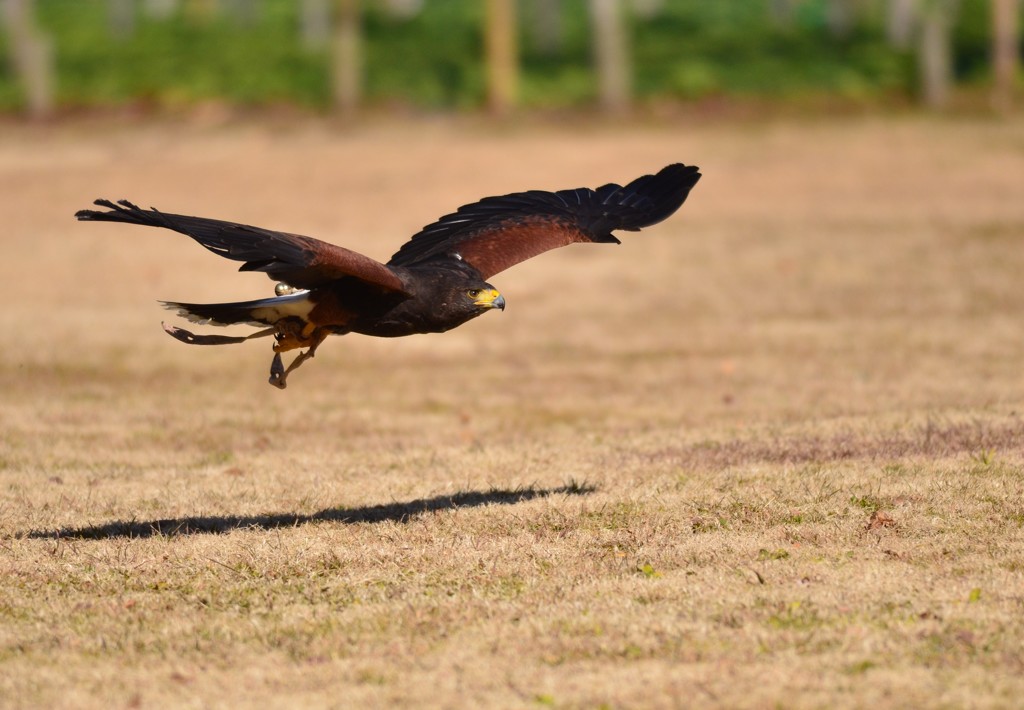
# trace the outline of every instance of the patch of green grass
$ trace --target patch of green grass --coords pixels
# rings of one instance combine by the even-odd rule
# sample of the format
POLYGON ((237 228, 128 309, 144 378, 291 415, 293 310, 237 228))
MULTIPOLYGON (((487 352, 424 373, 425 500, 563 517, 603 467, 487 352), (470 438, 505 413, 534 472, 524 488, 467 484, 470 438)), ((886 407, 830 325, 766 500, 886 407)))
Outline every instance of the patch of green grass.
POLYGON ((649 562, 645 562, 638 565, 636 569, 638 573, 649 579, 659 578, 663 575, 658 571, 649 562))
POLYGON ((990 449, 983 449, 970 454, 970 459, 974 465, 972 470, 977 473, 985 472, 991 469, 997 460, 996 452, 990 449))
POLYGON ((630 528, 650 512, 644 504, 636 501, 621 501, 611 505, 603 505, 597 508, 585 511, 582 516, 581 521, 582 526, 589 529, 624 530, 630 528))
POLYGON ((813 602, 798 600, 778 605, 782 608, 767 617, 767 623, 774 628, 801 631, 811 630, 823 626, 825 622, 813 602))
POLYGON ((695 533, 704 533, 728 529, 729 525, 728 521, 724 518, 719 516, 709 517, 701 516, 694 518, 691 522, 691 530, 695 533))
POLYGON ((848 665, 843 669, 847 674, 856 676, 864 674, 878 666, 878 664, 875 660, 865 659, 848 665))
POLYGON ((849 501, 851 505, 860 508, 869 513, 876 512, 884 507, 882 502, 879 497, 871 494, 855 495, 850 497, 849 501))
POLYGON ((788 559, 790 556, 789 550, 781 549, 770 550, 763 548, 758 551, 758 561, 767 561, 788 559))

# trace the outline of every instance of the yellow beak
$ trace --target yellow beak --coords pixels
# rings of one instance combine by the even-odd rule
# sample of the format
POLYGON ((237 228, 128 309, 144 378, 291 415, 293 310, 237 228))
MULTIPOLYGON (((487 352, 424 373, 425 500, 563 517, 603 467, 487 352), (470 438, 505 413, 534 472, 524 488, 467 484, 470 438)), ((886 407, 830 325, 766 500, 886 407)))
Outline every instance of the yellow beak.
POLYGON ((495 308, 504 310, 505 306, 505 300, 501 294, 496 290, 492 289, 486 289, 480 291, 478 298, 474 301, 474 305, 486 308, 495 308))

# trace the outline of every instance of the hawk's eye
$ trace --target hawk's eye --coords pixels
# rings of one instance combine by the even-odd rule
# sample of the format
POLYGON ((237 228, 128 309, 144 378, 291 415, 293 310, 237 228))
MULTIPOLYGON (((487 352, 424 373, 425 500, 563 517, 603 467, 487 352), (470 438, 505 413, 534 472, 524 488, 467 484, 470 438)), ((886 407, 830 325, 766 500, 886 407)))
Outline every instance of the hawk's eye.
POLYGON ((468 295, 472 298, 476 298, 480 295, 481 291, 478 289, 468 290, 468 295))

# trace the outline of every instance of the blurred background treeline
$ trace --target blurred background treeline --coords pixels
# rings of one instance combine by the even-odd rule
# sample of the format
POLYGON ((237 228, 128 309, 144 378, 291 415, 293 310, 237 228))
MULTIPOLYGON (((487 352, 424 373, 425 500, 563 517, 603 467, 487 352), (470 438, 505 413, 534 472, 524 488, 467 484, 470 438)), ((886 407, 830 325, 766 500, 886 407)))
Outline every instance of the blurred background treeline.
POLYGON ((918 102, 940 109, 960 94, 1005 110, 1019 85, 1021 0, 2 0, 0 44, 0 111, 44 116, 68 109, 132 105, 172 108, 213 100, 246 107, 289 105, 346 112, 369 108, 428 110, 491 110, 587 108, 623 113, 635 108, 718 100, 884 104, 918 102))

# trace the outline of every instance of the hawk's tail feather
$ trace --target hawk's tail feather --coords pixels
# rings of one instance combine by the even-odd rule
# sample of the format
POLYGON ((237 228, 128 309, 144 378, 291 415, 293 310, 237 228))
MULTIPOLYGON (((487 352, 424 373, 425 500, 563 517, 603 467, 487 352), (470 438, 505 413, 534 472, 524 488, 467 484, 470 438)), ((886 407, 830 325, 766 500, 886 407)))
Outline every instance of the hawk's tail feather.
POLYGON ((259 325, 266 325, 271 324, 255 319, 251 313, 251 308, 248 303, 197 304, 165 301, 159 301, 164 308, 193 323, 201 325, 208 325, 225 326, 238 324, 259 325))
POLYGON ((223 326, 238 324, 245 324, 257 326, 272 325, 285 318, 295 316, 305 320, 314 305, 308 298, 310 292, 303 290, 292 294, 244 302, 203 304, 164 301, 160 302, 163 307, 176 313, 181 317, 193 323, 223 326))

